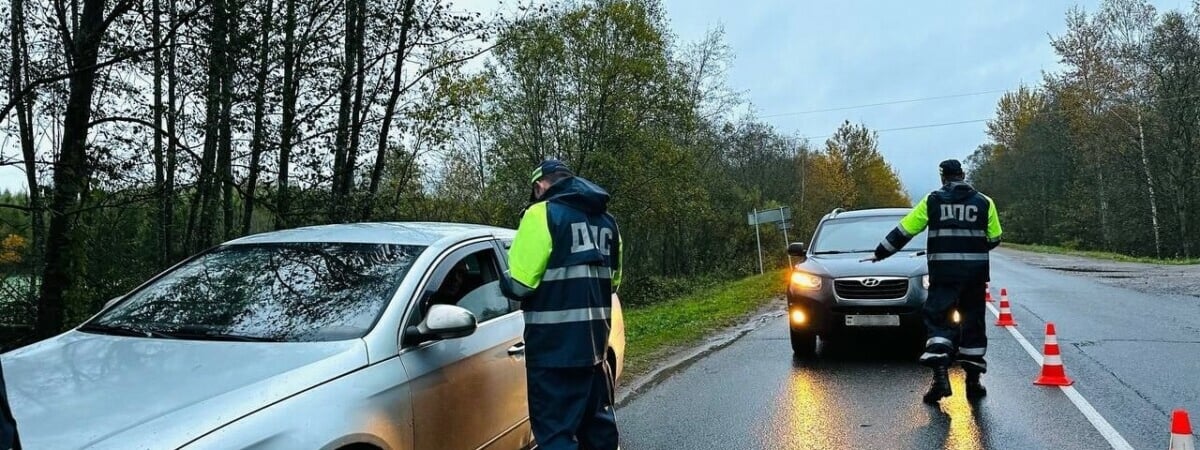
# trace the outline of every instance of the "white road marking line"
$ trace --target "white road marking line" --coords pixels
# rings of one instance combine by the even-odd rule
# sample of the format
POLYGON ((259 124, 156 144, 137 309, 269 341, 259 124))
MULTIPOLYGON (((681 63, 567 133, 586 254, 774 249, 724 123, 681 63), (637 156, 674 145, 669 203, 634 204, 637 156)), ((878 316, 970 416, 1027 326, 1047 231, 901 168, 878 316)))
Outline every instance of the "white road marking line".
MULTIPOLYGON (((1133 450, 1133 448, 1091 404, 1072 386, 1058 386, 1074 405, 1088 420, 1093 426, 1109 443, 1115 450, 1133 450)), ((1032 358, 1036 361, 1039 367, 1042 363, 1043 355, 1018 331, 1015 327, 1003 327, 1010 332, 1032 358)), ((986 304, 987 308, 998 318, 1000 313, 992 304, 986 304)))

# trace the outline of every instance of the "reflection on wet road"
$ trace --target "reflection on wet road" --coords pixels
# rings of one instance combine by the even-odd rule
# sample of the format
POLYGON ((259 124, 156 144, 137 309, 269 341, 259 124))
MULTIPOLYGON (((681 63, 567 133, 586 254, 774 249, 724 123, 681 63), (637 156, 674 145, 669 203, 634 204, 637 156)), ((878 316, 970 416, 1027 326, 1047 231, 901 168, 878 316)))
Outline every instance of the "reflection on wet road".
MULTIPOLYGON (((1033 386, 1039 367, 1006 330, 989 326, 988 373, 984 379, 990 395, 976 404, 968 403, 963 396, 962 371, 951 371, 955 395, 934 409, 919 402, 929 382, 929 371, 915 363, 920 342, 885 336, 822 345, 818 359, 793 362, 784 318, 758 328, 731 345, 697 361, 618 409, 624 449, 811 449, 834 448, 963 449, 1103 449, 1112 447, 1059 389, 1033 386)), ((1066 371, 1077 381, 1075 387, 1133 448, 1164 447, 1171 409, 1197 408, 1200 390, 1193 374, 1200 372, 1200 359, 1194 357, 1200 341, 1200 304, 1195 297, 1138 292, 1026 264, 1005 252, 996 252, 992 261, 992 287, 1009 289, 1020 334, 1039 348, 1046 320, 1057 323, 1066 371)))
POLYGON ((928 386, 929 370, 914 363, 921 343, 885 335, 822 344, 819 358, 809 361, 793 360, 782 318, 755 331, 730 346, 700 360, 619 409, 618 413, 624 449, 784 449, 885 448, 954 449, 1107 448, 1107 444, 1058 390, 1037 389, 1029 383, 1036 368, 1008 334, 992 330, 991 371, 985 378, 990 396, 973 405, 963 395, 963 371, 956 369, 951 372, 955 395, 935 408, 921 403, 920 396, 928 386))

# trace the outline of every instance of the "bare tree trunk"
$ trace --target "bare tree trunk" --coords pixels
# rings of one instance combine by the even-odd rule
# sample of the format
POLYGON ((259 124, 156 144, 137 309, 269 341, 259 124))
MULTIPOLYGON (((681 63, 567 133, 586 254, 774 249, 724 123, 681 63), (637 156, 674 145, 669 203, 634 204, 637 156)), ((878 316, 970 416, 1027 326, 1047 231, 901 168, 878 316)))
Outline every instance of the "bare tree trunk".
POLYGON ((352 121, 352 128, 350 132, 350 140, 343 168, 342 180, 340 184, 342 190, 339 195, 342 200, 335 205, 339 210, 339 217, 346 217, 349 212, 347 203, 353 190, 355 170, 359 148, 361 141, 361 132, 365 118, 362 113, 364 100, 363 95, 365 76, 365 49, 364 43, 366 27, 366 0, 352 0, 357 4, 355 18, 356 22, 355 49, 355 65, 357 76, 354 95, 353 109, 351 117, 352 121))
POLYGON ((232 71, 226 73, 226 79, 223 83, 222 92, 222 107, 220 131, 220 141, 218 150, 217 169, 220 179, 220 188, 222 216, 222 226, 217 241, 223 241, 233 235, 235 224, 233 197, 232 150, 231 110, 232 100, 231 86, 232 82, 232 71))
POLYGON ((45 230, 42 203, 42 195, 37 170, 37 157, 32 126, 33 95, 21 97, 27 77, 27 70, 24 65, 28 60, 27 41, 25 30, 24 0, 13 0, 11 7, 10 35, 11 55, 9 94, 10 101, 16 102, 15 110, 17 114, 19 143, 21 147, 28 189, 28 205, 30 218, 32 239, 29 289, 25 294, 30 302, 37 297, 37 274, 41 269, 41 255, 43 251, 45 230))
POLYGON ((343 58, 342 71, 338 90, 339 94, 339 108, 335 139, 330 208, 328 221, 339 221, 343 192, 342 185, 346 165, 350 131, 350 118, 352 106, 352 87, 357 51, 355 47, 357 27, 357 12, 358 4, 357 0, 345 0, 345 40, 343 48, 343 58))
POLYGON ((221 144, 222 121, 221 117, 223 105, 222 101, 224 76, 223 67, 225 59, 228 24, 226 20, 227 5, 225 0, 214 0, 211 6, 213 13, 212 24, 208 38, 210 49, 208 57, 208 80, 206 90, 206 104, 205 135, 197 186, 197 200, 193 202, 193 208, 199 208, 199 220, 192 235, 195 240, 190 250, 194 252, 212 244, 215 238, 216 220, 221 179, 218 173, 217 160, 218 148, 221 144))
POLYGON ((364 203, 362 217, 367 220, 372 215, 374 205, 385 167, 388 145, 388 140, 395 110, 402 91, 402 70, 407 48, 408 36, 413 23, 413 15, 415 0, 405 0, 403 7, 400 36, 392 78, 392 84, 388 99, 383 114, 383 119, 377 143, 376 159, 369 182, 367 198, 364 203))
POLYGON ((247 185, 243 208, 241 234, 245 235, 250 233, 257 192, 257 184, 259 176, 261 155, 263 151, 265 104, 265 91, 269 68, 269 48, 273 14, 273 0, 266 0, 264 6, 262 28, 260 37, 259 58, 260 65, 256 77, 256 83, 254 97, 254 114, 251 144, 251 157, 248 172, 247 185))
MULTIPOLYGON (((155 232, 157 244, 157 266, 162 267, 167 265, 169 250, 168 252, 167 229, 170 218, 167 214, 167 203, 170 192, 165 189, 166 166, 162 128, 163 116, 163 53, 161 47, 156 45, 153 54, 153 104, 152 108, 153 122, 155 126, 154 133, 153 154, 155 170, 155 191, 158 197, 158 211, 155 232)), ((153 0, 152 5, 151 25, 153 39, 155 43, 161 42, 161 6, 159 0, 153 0)))
MULTIPOLYGON (((86 148, 97 69, 98 50, 104 36, 107 21, 104 16, 106 0, 84 0, 83 8, 70 50, 74 71, 69 78, 69 92, 64 115, 61 147, 58 160, 54 165, 54 189, 50 207, 50 217, 44 266, 34 335, 41 338, 52 336, 61 330, 65 316, 65 294, 74 284, 74 261, 77 251, 74 239, 73 215, 78 205, 78 197, 86 187, 85 178, 88 172, 86 148)), ((118 15, 128 10, 127 5, 118 5, 111 14, 118 15)))
POLYGON ((299 80, 295 37, 296 23, 296 0, 286 0, 283 72, 282 115, 276 209, 275 228, 279 229, 288 228, 288 216, 290 212, 289 179, 290 162, 296 115, 295 107, 299 80))
POLYGON ((1176 190, 1176 209, 1180 239, 1180 246, 1183 252, 1182 256, 1186 258, 1191 258, 1189 242, 1190 238, 1189 233, 1187 206, 1187 201, 1183 185, 1176 190))
POLYGON ((222 228, 218 241, 223 241, 233 235, 235 225, 233 197, 232 150, 232 133, 233 75, 236 70, 236 62, 232 43, 233 37, 237 36, 238 16, 232 12, 240 10, 240 5, 232 1, 226 4, 226 11, 225 18, 228 29, 224 34, 224 46, 222 54, 222 72, 220 130, 220 136, 217 167, 221 182, 222 228))
MULTIPOLYGON (((804 150, 798 155, 800 160, 800 172, 799 176, 800 180, 799 211, 798 215, 799 220, 805 220, 806 215, 806 196, 808 160, 808 151, 804 150)), ((802 226, 806 226, 807 222, 799 224, 802 226)))
POLYGON ((1138 140, 1142 163, 1147 185, 1150 208, 1151 208, 1151 217, 1155 248, 1156 257, 1161 258, 1162 256, 1161 248, 1160 225, 1158 215, 1157 201, 1154 181, 1150 167, 1149 158, 1145 143, 1145 139, 1142 113, 1139 107, 1137 112, 1138 140))
POLYGON ((1103 168, 1098 168, 1097 174, 1098 188, 1098 198, 1100 211, 1101 233, 1105 249, 1111 248, 1111 236, 1109 230, 1109 206, 1103 168))
MULTIPOLYGON (((162 203, 163 228, 165 264, 170 264, 175 259, 174 238, 174 208, 176 199, 175 184, 175 177, 177 162, 177 148, 179 144, 177 129, 178 117, 176 109, 177 102, 178 82, 175 69, 176 64, 177 44, 176 33, 172 33, 168 47, 166 66, 167 78, 167 142, 162 203)), ((173 27, 177 18, 177 7, 176 0, 169 0, 169 16, 173 27)))

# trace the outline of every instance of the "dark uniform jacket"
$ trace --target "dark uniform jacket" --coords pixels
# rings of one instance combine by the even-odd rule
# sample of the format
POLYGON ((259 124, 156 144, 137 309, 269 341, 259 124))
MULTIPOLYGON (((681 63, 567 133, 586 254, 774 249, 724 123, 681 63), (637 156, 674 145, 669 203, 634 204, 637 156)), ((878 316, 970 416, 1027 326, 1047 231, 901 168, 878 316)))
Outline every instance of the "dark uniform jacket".
POLYGON ((522 301, 525 323, 526 365, 532 367, 589 367, 602 363, 606 355, 611 324, 612 296, 620 282, 621 240, 615 220, 607 211, 608 193, 598 186, 582 178, 570 177, 556 183, 547 190, 542 200, 526 210, 509 253, 510 275, 502 285, 508 296, 522 301))
POLYGON ((951 182, 924 198, 876 248, 875 257, 881 259, 890 256, 909 242, 911 238, 928 228, 927 257, 931 282, 989 281, 989 251, 999 245, 1002 231, 994 202, 967 183, 956 181, 951 182))

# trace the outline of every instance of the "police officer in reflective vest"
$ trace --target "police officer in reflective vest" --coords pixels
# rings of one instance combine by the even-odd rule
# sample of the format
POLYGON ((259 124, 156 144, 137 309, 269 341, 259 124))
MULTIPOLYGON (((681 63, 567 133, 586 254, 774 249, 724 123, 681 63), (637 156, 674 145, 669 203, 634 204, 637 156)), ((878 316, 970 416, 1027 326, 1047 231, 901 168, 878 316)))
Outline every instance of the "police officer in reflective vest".
POLYGON ((575 175, 559 160, 546 160, 532 173, 532 204, 524 213, 508 256, 510 274, 502 285, 508 297, 521 301, 525 322, 525 343, 529 409, 532 429, 539 448, 549 450, 571 449, 612 450, 618 448, 618 433, 613 409, 614 393, 606 361, 611 320, 612 296, 620 282, 621 240, 615 220, 606 210, 610 195, 597 185, 575 175))
POLYGON ((880 260, 892 255, 909 242, 911 238, 928 228, 927 254, 930 288, 922 313, 929 337, 919 362, 933 368, 933 384, 923 398, 926 403, 934 404, 953 394, 946 370, 953 360, 958 360, 966 373, 966 391, 968 399, 979 399, 987 393, 980 381, 981 374, 986 372, 985 291, 989 277, 989 252, 999 245, 1002 231, 994 201, 963 181, 965 176, 959 160, 946 160, 939 165, 943 187, 924 198, 876 248, 873 260, 880 260), (952 311, 956 306, 961 318, 961 330, 952 323, 952 311))

